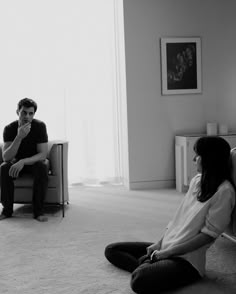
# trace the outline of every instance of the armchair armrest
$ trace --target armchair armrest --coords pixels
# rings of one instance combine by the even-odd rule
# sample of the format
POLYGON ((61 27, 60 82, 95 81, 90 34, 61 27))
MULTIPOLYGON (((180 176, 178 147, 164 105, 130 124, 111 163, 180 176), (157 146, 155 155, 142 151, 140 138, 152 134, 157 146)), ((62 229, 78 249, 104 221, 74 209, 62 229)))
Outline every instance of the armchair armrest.
MULTIPOLYGON (((63 162, 63 168, 67 173, 68 157, 68 142, 63 140, 56 140, 52 141, 48 141, 48 150, 47 159, 49 159, 50 167, 50 171, 52 175, 59 175, 59 174, 62 169, 62 165, 61 165, 63 162)), ((2 150, 3 144, 1 141, 0 146, 0 165, 3 161, 2 156, 2 150)))
POLYGON ((48 144, 48 153, 47 158, 49 159, 50 165, 50 169, 51 175, 55 175, 55 176, 59 175, 63 168, 65 172, 67 172, 68 158, 68 143, 67 141, 59 140, 55 140, 53 141, 49 141, 48 144))
MULTIPOLYGON (((58 184, 62 190, 62 201, 64 204, 64 200, 68 199, 68 142, 66 141, 58 140, 56 141, 49 141, 48 146, 48 157, 50 164, 50 171, 52 176, 56 176, 58 180, 58 184)), ((64 215, 64 209, 63 211, 63 217, 64 215)))

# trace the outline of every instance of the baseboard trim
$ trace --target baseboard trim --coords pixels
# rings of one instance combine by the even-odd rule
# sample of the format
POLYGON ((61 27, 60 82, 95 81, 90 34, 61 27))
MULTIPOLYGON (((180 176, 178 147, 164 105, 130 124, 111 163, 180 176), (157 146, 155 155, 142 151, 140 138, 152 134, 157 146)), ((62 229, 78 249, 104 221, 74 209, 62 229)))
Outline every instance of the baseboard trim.
POLYGON ((158 181, 148 181, 130 182, 129 185, 129 189, 132 190, 141 190, 158 189, 175 188, 175 180, 162 180, 158 181))

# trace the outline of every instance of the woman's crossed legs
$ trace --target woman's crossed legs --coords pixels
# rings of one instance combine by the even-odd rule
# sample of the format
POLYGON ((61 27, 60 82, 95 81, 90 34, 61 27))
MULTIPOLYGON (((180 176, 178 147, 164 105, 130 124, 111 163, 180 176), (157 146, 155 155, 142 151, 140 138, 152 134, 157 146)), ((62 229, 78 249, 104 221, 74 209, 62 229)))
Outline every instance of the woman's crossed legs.
POLYGON ((131 280, 131 287, 135 293, 144 294, 159 293, 156 291, 161 291, 173 289, 193 283, 201 277, 198 272, 190 263, 183 259, 178 257, 161 260, 153 263, 146 255, 146 248, 154 243, 146 242, 121 242, 119 243, 114 243, 107 246, 105 250, 105 257, 114 265, 132 273, 131 280))

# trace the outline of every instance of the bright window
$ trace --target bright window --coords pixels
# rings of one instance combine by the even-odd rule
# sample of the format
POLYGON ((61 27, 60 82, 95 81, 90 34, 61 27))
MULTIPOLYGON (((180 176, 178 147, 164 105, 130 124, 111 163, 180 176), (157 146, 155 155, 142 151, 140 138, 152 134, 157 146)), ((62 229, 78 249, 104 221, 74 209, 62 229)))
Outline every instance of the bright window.
POLYGON ((18 100, 25 97, 29 97, 36 100, 38 107, 36 118, 43 120, 47 125, 50 139, 65 139, 69 141, 69 183, 96 183, 104 181, 119 181, 120 177, 118 165, 117 144, 118 129, 115 119, 116 105, 114 101, 115 78, 114 43, 114 1, 108 0, 90 0, 85 1, 71 0, 9 0, 1 3, 0 18, 0 34, 1 38, 0 55, 0 77, 1 81, 0 94, 1 99, 0 120, 0 132, 2 133, 4 126, 17 118, 15 111, 18 100))

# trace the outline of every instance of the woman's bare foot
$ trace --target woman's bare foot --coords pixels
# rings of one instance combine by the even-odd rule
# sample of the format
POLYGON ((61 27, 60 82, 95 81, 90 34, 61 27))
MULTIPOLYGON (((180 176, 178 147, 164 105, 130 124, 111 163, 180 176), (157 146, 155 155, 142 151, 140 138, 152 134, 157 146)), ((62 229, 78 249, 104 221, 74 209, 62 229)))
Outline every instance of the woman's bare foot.
POLYGON ((40 222, 47 222, 48 220, 49 219, 45 216, 41 215, 37 217, 36 216, 36 220, 38 220, 40 222))
POLYGON ((11 216, 7 216, 3 214, 1 214, 0 217, 0 221, 10 217, 11 216))

